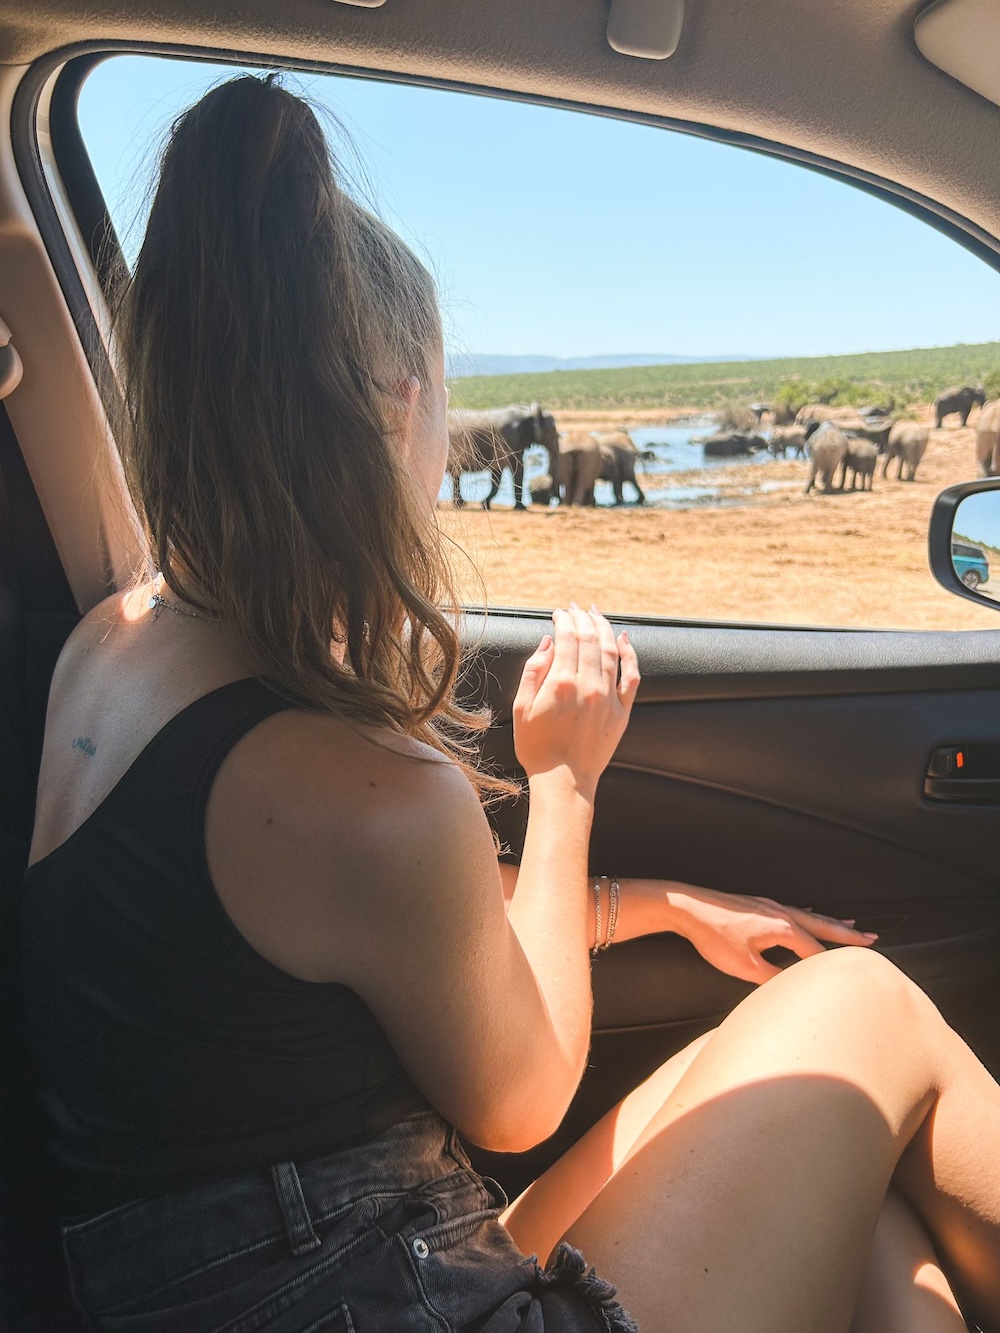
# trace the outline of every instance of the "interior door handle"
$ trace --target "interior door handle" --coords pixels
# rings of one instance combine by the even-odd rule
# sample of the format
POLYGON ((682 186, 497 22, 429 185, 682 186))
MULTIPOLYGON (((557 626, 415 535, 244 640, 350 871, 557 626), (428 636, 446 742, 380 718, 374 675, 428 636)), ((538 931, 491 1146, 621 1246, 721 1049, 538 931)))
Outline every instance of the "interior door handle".
POLYGON ((924 793, 927 798, 939 801, 985 805, 1000 805, 1000 778, 936 778, 928 776, 924 784, 924 793))
POLYGON ((971 746, 952 746, 935 748, 930 757, 924 782, 924 796, 931 800, 982 805, 1000 805, 1000 744, 976 744, 971 746))

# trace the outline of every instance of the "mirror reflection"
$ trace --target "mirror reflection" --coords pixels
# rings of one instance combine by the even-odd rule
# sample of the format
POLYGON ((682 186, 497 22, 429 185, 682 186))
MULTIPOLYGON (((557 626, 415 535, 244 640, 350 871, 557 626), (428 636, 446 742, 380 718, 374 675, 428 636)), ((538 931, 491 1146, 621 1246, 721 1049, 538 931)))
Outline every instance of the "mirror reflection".
POLYGON ((956 511, 952 530, 951 553, 952 563, 957 576, 968 589, 1000 603, 1000 491, 989 491, 968 496, 961 501, 956 511))

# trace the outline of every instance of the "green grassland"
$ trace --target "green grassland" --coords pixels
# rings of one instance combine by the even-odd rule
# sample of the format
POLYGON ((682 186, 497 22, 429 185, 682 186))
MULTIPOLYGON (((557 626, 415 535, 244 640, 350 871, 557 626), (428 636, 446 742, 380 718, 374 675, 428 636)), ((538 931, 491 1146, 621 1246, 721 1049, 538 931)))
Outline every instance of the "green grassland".
POLYGON ((825 357, 789 358, 759 361, 670 365, 459 378, 450 382, 453 406, 485 408, 523 402, 538 402, 551 409, 645 409, 690 407, 710 409, 732 400, 773 402, 779 399, 860 403, 888 397, 900 404, 930 400, 944 388, 955 384, 984 382, 1000 390, 1000 342, 943 347, 825 357))

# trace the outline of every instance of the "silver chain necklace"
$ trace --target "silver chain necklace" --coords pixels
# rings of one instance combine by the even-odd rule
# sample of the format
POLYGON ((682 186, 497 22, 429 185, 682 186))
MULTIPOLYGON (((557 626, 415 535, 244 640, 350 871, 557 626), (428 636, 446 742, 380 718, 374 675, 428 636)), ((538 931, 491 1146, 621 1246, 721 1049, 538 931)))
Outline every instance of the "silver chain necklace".
POLYGON ((162 575, 158 575, 154 582, 155 590, 148 600, 148 608, 153 611, 152 622, 157 619, 162 609, 166 609, 177 615, 195 619, 200 619, 213 624, 221 624, 221 618, 176 605, 164 598, 158 589, 162 586, 162 575))

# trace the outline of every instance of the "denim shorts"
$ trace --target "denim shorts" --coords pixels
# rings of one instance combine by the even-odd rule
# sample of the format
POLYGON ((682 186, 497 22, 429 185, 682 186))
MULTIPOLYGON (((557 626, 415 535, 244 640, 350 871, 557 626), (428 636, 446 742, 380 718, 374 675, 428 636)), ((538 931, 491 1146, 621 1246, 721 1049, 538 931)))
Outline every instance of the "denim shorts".
POLYGON ((129 1333, 444 1333, 636 1333, 636 1326, 616 1301, 614 1289, 588 1269, 578 1252, 563 1244, 547 1268, 521 1253, 497 1218, 507 1202, 499 1186, 474 1172, 454 1130, 434 1112, 419 1112, 360 1146, 306 1162, 290 1162, 172 1194, 134 1202, 62 1229, 72 1293, 86 1329, 129 1333))

